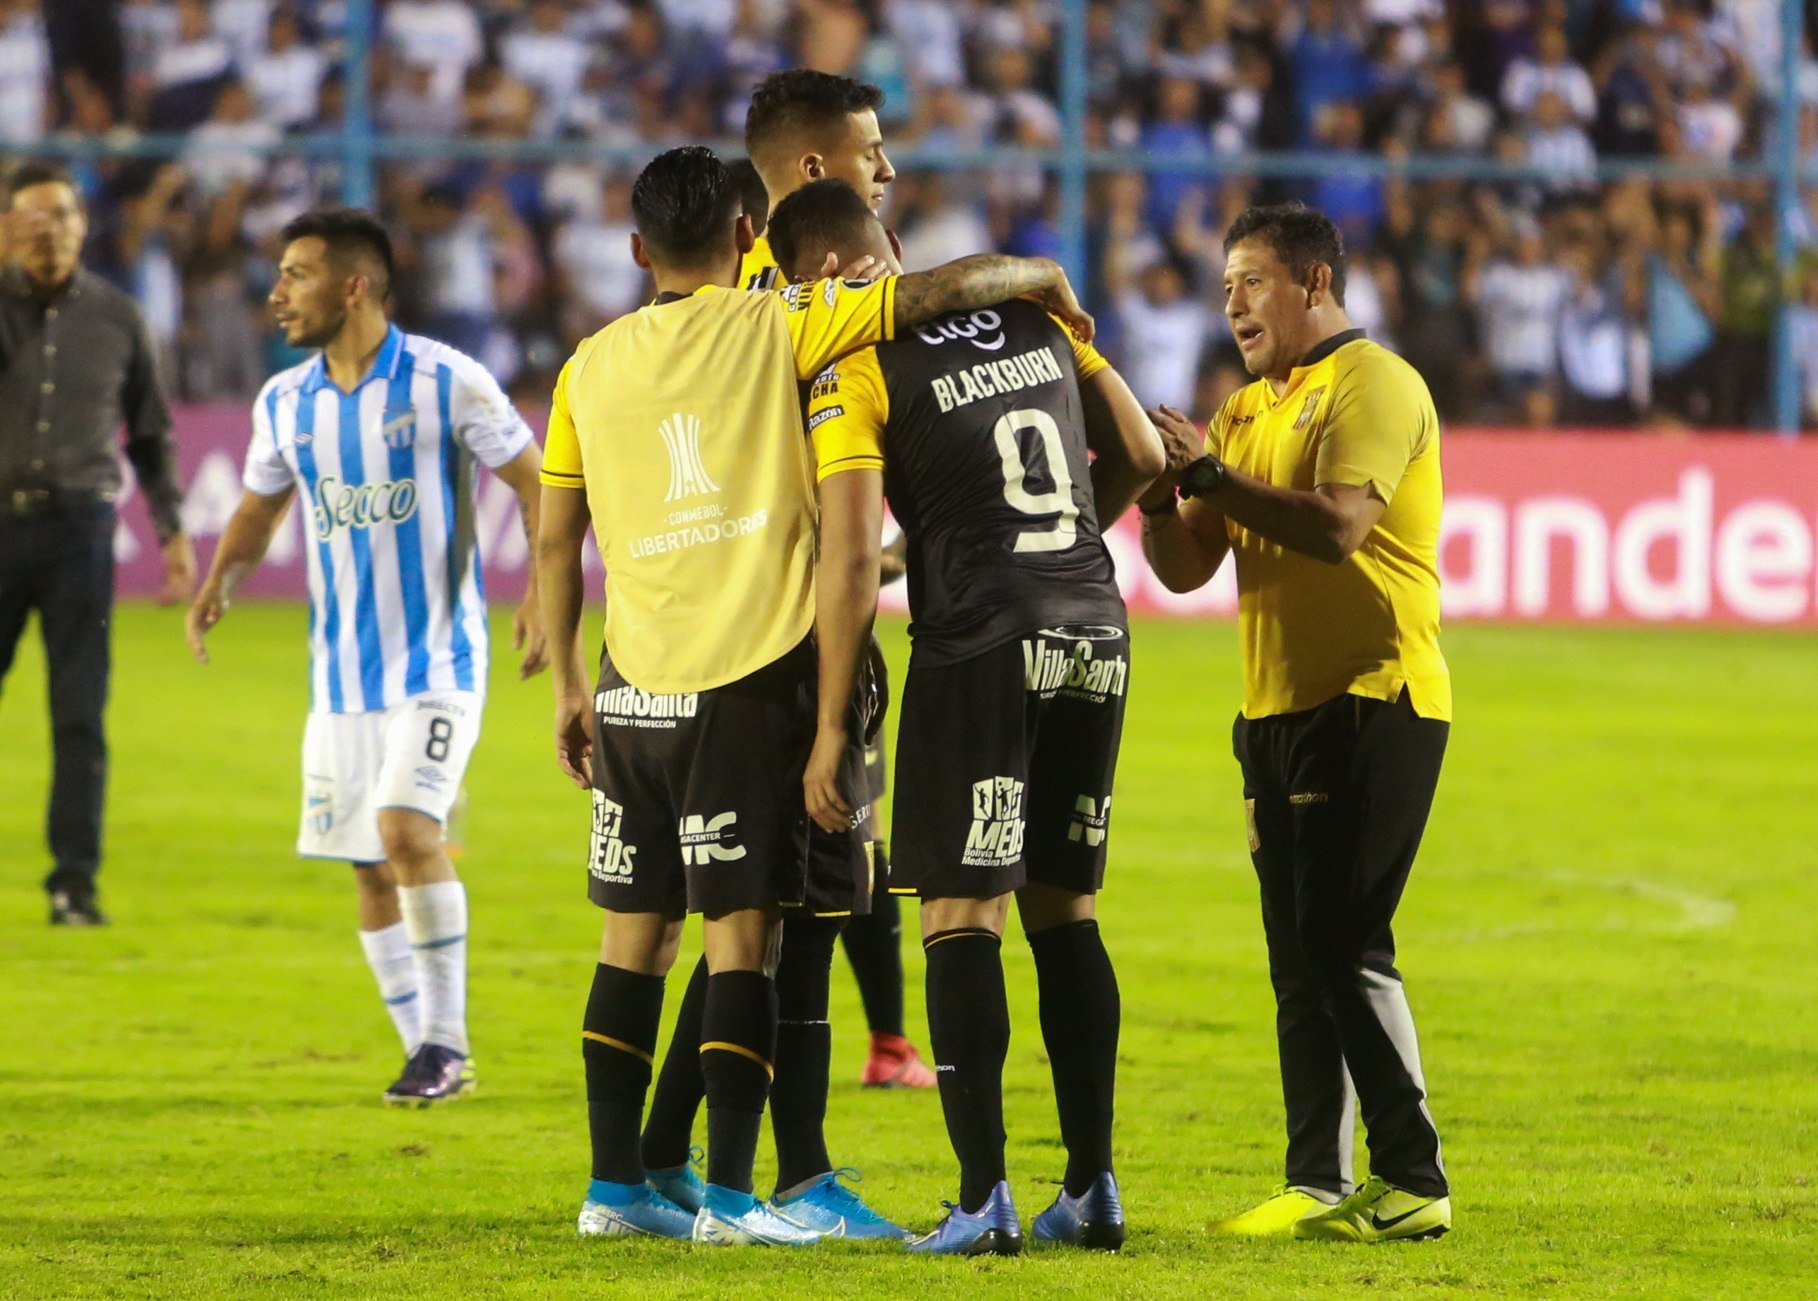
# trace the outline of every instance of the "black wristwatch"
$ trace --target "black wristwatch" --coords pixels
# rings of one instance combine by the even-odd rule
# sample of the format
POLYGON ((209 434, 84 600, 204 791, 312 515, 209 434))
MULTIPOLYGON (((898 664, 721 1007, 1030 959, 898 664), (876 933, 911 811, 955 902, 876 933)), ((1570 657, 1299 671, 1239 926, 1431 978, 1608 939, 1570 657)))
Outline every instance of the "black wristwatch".
POLYGON ((1207 497, 1225 483, 1227 475, 1225 464, 1216 457, 1207 455, 1189 464, 1181 473, 1179 491, 1182 498, 1207 497))

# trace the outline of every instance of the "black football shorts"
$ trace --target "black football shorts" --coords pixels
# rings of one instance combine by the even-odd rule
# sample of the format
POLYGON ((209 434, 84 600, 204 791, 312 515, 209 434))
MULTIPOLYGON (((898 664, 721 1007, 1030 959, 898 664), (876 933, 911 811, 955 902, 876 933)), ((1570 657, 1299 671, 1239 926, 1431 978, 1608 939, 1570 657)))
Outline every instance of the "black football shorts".
POLYGON ((931 667, 911 661, 899 714, 889 889, 929 897, 991 898, 1032 882, 1093 894, 1103 882, 1112 791, 1129 679, 1129 636, 1125 627, 1084 625, 1041 630, 957 663, 931 667))
POLYGON ((840 779, 841 790, 856 807, 852 825, 846 832, 831 834, 810 823, 809 871, 801 907, 818 916, 857 916, 869 914, 878 874, 888 870, 882 846, 880 801, 883 793, 881 725, 888 698, 883 653, 874 638, 847 717, 848 733, 853 739, 843 760, 840 779))
POLYGON ((807 860, 807 824, 801 781, 815 731, 816 658, 810 640, 737 682, 698 693, 663 695, 646 693, 624 681, 608 658, 603 662, 595 700, 592 833, 588 863, 590 900, 608 911, 712 915, 797 901, 803 897, 807 860))

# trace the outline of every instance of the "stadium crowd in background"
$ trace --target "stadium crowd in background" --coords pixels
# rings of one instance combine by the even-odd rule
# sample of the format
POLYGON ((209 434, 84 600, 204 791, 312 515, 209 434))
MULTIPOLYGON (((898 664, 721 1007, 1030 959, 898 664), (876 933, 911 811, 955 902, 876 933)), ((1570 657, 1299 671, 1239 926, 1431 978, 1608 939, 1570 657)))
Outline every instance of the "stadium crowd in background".
MULTIPOLYGON (((1094 146, 1208 160, 1217 181, 1175 173, 1099 175, 1091 194, 1092 303, 1105 317, 1107 351, 1137 382, 1204 419, 1242 377, 1216 302, 1222 267, 1217 234, 1249 202, 1298 196, 1335 217, 1351 249, 1351 316, 1429 375, 1443 419, 1518 423, 1761 425, 1767 421, 1769 344, 1781 293, 1767 186, 1639 180, 1599 186, 1587 170, 1607 158, 1720 163, 1766 155, 1779 50, 1778 0, 1094 0, 1089 6, 1089 136, 1094 146), (1547 166, 1547 182, 1384 181, 1360 175, 1260 181, 1244 174, 1245 151, 1302 150, 1323 163, 1346 154, 1431 154, 1547 166)), ((339 129, 344 103, 345 5, 328 0, 0 0, 0 149, 25 154, 59 138, 187 131, 197 146, 178 159, 88 162, 78 168, 92 216, 91 265, 139 300, 180 397, 243 398, 290 357, 262 319, 280 227, 304 208, 340 197, 337 159, 261 153, 290 133, 339 129)), ((1028 0, 377 0, 371 104, 382 132, 465 139, 587 141, 636 149, 735 137, 750 88, 767 73, 796 63, 851 74, 885 87, 884 130, 904 157, 992 146, 1059 144, 1057 4, 1028 0)), ((641 302, 647 284, 628 257, 628 168, 409 160, 381 166, 379 205, 400 238, 399 318, 481 358, 510 387, 541 396, 575 340, 641 302)), ((1015 253, 1057 252, 1057 185, 1038 170, 945 173, 909 164, 886 212, 915 268, 988 246, 1015 253)), ((1787 293, 1808 418, 1818 410, 1818 216, 1811 205, 1783 216, 1809 256, 1787 293)), ((1818 65, 1805 54, 1801 156, 1818 156, 1818 65)))

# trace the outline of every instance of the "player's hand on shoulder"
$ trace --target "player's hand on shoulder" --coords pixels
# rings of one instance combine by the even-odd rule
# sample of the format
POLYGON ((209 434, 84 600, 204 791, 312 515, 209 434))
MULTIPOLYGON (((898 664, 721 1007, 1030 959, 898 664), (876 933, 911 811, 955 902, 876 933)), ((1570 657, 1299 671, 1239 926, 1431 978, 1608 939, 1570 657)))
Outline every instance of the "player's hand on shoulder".
POLYGON ((807 811, 815 823, 831 835, 850 829, 854 809, 839 789, 839 775, 848 742, 845 732, 824 728, 818 731, 803 778, 804 793, 807 811))
POLYGON ((1083 307, 1063 269, 1049 287, 1030 296, 1031 300, 1062 322, 1081 342, 1090 344, 1095 336, 1095 320, 1083 307))
POLYGON ((884 274, 887 270, 875 256, 863 255, 841 266, 836 253, 829 251, 822 263, 819 279, 837 278, 844 280, 869 280, 884 274))
POLYGON ((558 696, 555 714, 555 735, 557 759, 562 770, 578 788, 587 789, 591 786, 591 696, 583 692, 558 696))

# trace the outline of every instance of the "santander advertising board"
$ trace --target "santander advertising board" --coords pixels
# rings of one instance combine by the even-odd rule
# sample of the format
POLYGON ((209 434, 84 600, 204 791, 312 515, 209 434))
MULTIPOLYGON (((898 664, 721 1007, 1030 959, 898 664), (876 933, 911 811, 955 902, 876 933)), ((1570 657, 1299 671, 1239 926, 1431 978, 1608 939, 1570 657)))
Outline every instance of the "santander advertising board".
MULTIPOLYGON (((1724 623, 1760 625, 1818 623, 1818 439, 1786 440, 1759 434, 1584 433, 1449 429, 1442 436, 1446 497, 1440 560, 1444 615, 1449 619, 1724 623)), ((187 495, 183 512, 204 562, 240 495, 239 472, 250 430, 247 414, 236 406, 179 408, 175 422, 187 495)), ((1107 536, 1132 611, 1179 616, 1224 616, 1236 612, 1236 582, 1229 563, 1207 588, 1181 596, 1169 593, 1146 571, 1134 512, 1107 536)), ((483 475, 476 526, 487 560, 487 591, 495 598, 513 598, 522 591, 527 554, 510 491, 483 475)), ((143 506, 128 490, 116 543, 122 595, 151 594, 160 586, 159 556, 143 506)), ((248 595, 299 597, 306 591, 298 512, 293 510, 262 569, 247 585, 248 595)), ((903 609, 901 584, 884 590, 885 608, 903 609)))

